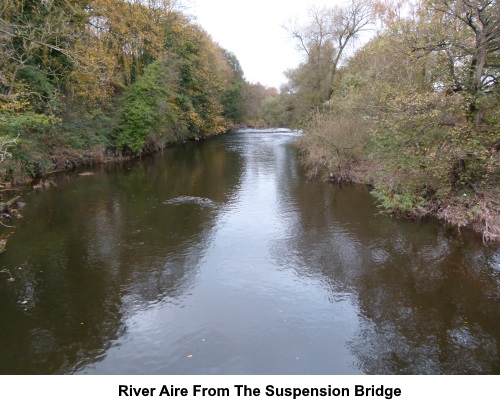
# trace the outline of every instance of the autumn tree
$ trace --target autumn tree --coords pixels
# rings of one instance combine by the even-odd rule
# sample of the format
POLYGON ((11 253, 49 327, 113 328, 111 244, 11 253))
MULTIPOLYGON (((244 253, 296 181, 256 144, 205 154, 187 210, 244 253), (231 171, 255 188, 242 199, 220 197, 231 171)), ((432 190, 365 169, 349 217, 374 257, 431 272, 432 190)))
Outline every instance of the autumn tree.
POLYGON ((185 13, 181 0, 6 0, 0 4, 0 142, 4 158, 0 163, 0 177, 16 181, 26 175, 37 177, 50 170, 96 159, 101 161, 106 154, 139 153, 164 147, 167 143, 183 139, 217 134, 225 131, 243 117, 242 102, 245 82, 243 72, 235 55, 223 49, 185 13))
POLYGON ((332 97, 336 77, 341 63, 346 54, 347 47, 367 28, 371 21, 372 11, 369 2, 362 0, 353 0, 343 7, 334 6, 330 8, 322 7, 314 7, 309 10, 309 22, 305 25, 291 24, 286 28, 290 36, 296 40, 298 47, 305 56, 304 61, 298 68, 290 70, 286 73, 291 91, 297 94, 297 98, 299 115, 303 115, 309 110, 320 105, 332 97))
POLYGON ((144 72, 130 87, 125 93, 122 123, 114 135, 114 146, 125 152, 138 153, 145 149, 157 149, 168 143, 191 137, 207 137, 227 131, 233 123, 241 119, 243 72, 235 55, 222 48, 211 40, 210 36, 200 27, 192 23, 178 14, 175 24, 166 25, 165 43, 169 52, 146 67, 144 72))
POLYGON ((471 95, 469 107, 471 116, 478 126, 483 121, 485 112, 482 106, 484 97, 488 97, 498 90, 498 83, 500 76, 500 69, 498 65, 498 53, 500 49, 500 2, 493 0, 434 0, 428 2, 429 8, 435 13, 437 18, 446 23, 444 34, 438 42, 431 42, 422 48, 426 50, 443 50, 448 56, 448 67, 455 91, 462 90, 471 95))
POLYGON ((83 24, 83 4, 76 2, 69 3, 62 1, 45 2, 34 0, 29 1, 17 0, 8 0, 2 3, 0 14, 0 96, 4 111, 11 110, 12 112, 27 108, 32 111, 41 112, 48 112, 55 107, 55 99, 58 93, 64 90, 64 83, 71 71, 79 62, 79 57, 74 50, 74 45, 78 40, 83 24))
POLYGON ((460 226, 469 225, 482 229, 486 239, 500 237, 500 221, 496 210, 499 197, 500 94, 498 85, 499 31, 498 1, 419 1, 404 3, 388 0, 375 2, 374 12, 379 18, 380 27, 376 36, 349 58, 337 73, 333 94, 320 110, 304 123, 306 135, 301 140, 304 159, 312 174, 324 174, 333 180, 351 180, 370 183, 379 205, 388 211, 411 216, 425 215, 431 212, 460 226))
POLYGON ((246 83, 244 87, 244 121, 252 125, 262 125, 263 121, 262 110, 264 101, 269 98, 277 96, 277 89, 268 87, 260 83, 246 83))

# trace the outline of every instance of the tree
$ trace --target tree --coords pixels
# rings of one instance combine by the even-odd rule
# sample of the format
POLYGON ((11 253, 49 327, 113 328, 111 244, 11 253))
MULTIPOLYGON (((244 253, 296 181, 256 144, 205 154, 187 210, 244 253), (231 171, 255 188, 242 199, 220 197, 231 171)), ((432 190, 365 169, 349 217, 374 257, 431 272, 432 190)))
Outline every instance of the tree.
POLYGON ((436 49, 446 49, 453 57, 449 58, 449 66, 456 90, 463 89, 471 95, 471 101, 469 107, 472 119, 479 125, 484 118, 484 111, 481 110, 480 103, 481 98, 498 90, 500 68, 497 63, 500 49, 500 3, 496 0, 429 0, 429 7, 437 13, 438 17, 450 22, 447 32, 450 33, 441 42, 430 44, 436 49), (466 71, 464 76, 460 80, 455 73, 461 66, 465 67, 466 71))
POLYGON ((176 67, 165 57, 163 60, 154 62, 147 67, 144 74, 131 86, 127 93, 123 108, 123 125, 116 133, 115 146, 119 149, 123 149, 133 153, 137 153, 149 148, 153 149, 160 147, 168 141, 174 141, 183 137, 186 131, 185 123, 179 122, 178 106, 175 104, 176 90, 178 90, 178 80, 176 67))
POLYGON ((28 1, 16 0, 8 0, 3 3, 0 15, 0 102, 4 103, 4 110, 19 111, 21 107, 40 112, 47 112, 51 110, 55 92, 63 90, 65 80, 79 60, 78 56, 74 51, 74 44, 78 39, 81 32, 83 10, 80 3, 69 4, 63 1, 46 2, 35 0, 28 1))
POLYGON ((287 29, 291 37, 297 40, 299 47, 304 53, 306 57, 304 62, 297 69, 288 72, 288 76, 298 92, 315 94, 311 101, 317 105, 329 99, 333 93, 333 87, 340 64, 345 54, 347 46, 358 37, 361 32, 366 30, 372 18, 372 10, 369 2, 365 0, 352 0, 345 7, 319 8, 310 8, 309 13, 309 21, 307 25, 303 26, 292 24, 287 29))
MULTIPOLYGON (((500 21, 499 2, 494 0, 418 0, 411 2, 396 0, 376 0, 373 10, 382 24, 378 34, 336 70, 332 96, 303 125, 306 134, 300 139, 304 161, 312 174, 325 173, 332 180, 351 180, 370 183, 381 208, 404 215, 417 216, 432 213, 459 226, 470 225, 482 231, 485 239, 500 239, 500 220, 498 214, 500 174, 500 90, 499 86, 500 60, 500 21)), ((291 96, 304 95, 304 80, 299 75, 310 76, 301 65, 293 74, 290 84, 291 96)))
POLYGON ((222 50, 223 55, 229 68, 227 80, 228 80, 227 87, 224 93, 223 106, 224 104, 224 116, 235 123, 243 121, 244 109, 244 87, 245 83, 243 70, 235 54, 226 50, 222 50))

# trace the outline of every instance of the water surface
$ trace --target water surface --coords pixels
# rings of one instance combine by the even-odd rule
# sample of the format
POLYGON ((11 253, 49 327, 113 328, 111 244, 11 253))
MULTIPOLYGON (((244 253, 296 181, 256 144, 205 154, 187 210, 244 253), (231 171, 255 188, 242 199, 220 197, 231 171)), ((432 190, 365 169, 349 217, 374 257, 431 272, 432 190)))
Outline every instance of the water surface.
POLYGON ((0 374, 427 374, 500 373, 500 251, 483 246, 479 237, 446 229, 433 221, 404 221, 379 214, 368 191, 360 187, 339 187, 305 179, 294 144, 299 134, 286 130, 245 131, 171 149, 141 161, 96 168, 92 177, 62 176, 56 188, 31 193, 5 253, 0 256, 0 267, 10 270, 16 281, 8 283, 6 274, 0 274, 0 374))

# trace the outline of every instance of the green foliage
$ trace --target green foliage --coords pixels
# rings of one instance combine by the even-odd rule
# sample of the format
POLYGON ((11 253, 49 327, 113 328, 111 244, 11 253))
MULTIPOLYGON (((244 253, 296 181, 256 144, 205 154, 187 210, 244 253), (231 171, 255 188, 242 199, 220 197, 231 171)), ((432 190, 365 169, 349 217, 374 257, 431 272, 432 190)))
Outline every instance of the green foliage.
POLYGON ((142 76, 132 85, 126 94, 123 109, 123 126, 115 135, 115 144, 117 148, 128 150, 133 153, 141 152, 148 140, 156 136, 166 134, 173 129, 176 119, 175 115, 174 94, 171 88, 174 83, 175 79, 168 63, 157 61, 149 65, 142 76))
POLYGON ((244 112, 243 108, 244 104, 243 82, 236 82, 224 92, 224 96, 222 102, 223 102, 224 110, 223 115, 225 117, 233 122, 241 122, 243 119, 244 112))
POLYGON ((432 92, 413 95, 396 97, 388 104, 388 108, 373 130, 373 147, 375 156, 384 163, 385 170, 389 170, 396 177, 412 178, 411 186, 415 189, 427 189, 427 198, 433 197, 439 200, 448 196, 452 192, 483 182, 490 173, 490 166, 496 158, 488 149, 494 140, 489 132, 483 133, 476 131, 473 124, 468 121, 468 99, 461 94, 447 95, 443 93, 432 92))
POLYGON ((29 111, 15 115, 11 112, 0 113, 0 145, 3 145, 0 152, 3 169, 3 178, 16 182, 23 180, 26 174, 32 177, 36 177, 45 171, 50 167, 50 160, 48 152, 48 144, 44 142, 44 138, 51 133, 52 129, 57 125, 59 121, 57 117, 34 113, 29 111), (43 149, 44 154, 40 153, 43 149))
POLYGON ((42 111, 47 110, 52 111, 57 108, 57 101, 55 100, 56 92, 55 86, 51 82, 47 74, 31 66, 28 66, 18 71, 17 76, 17 80, 25 85, 25 92, 24 99, 30 101, 30 109, 37 111, 42 111))
POLYGON ((32 134, 49 130, 59 121, 55 116, 42 114, 37 114, 29 111, 19 114, 14 114, 10 112, 0 113, 0 133, 4 134, 11 137, 16 137, 22 135, 21 140, 28 134, 32 134))
POLYGON ((291 109, 287 108, 286 95, 282 94, 279 95, 266 97, 263 101, 260 110, 259 114, 267 125, 271 127, 285 127, 290 126, 293 121, 290 113, 291 109))
POLYGON ((230 122, 239 122, 243 117, 244 75, 236 56, 220 47, 196 24, 180 11, 178 2, 163 1, 113 0, 68 1, 8 0, 0 13, 0 28, 3 36, 0 45, 0 145, 9 145, 9 150, 4 156, 0 169, 4 177, 17 181, 27 176, 39 176, 52 169, 105 159, 106 154, 136 154, 146 150, 156 150, 178 140, 222 133, 228 129, 230 122), (16 146, 9 143, 19 136, 16 146))
POLYGON ((378 207, 389 213, 397 213, 400 215, 406 215, 413 216, 417 214, 424 214, 425 210, 426 200, 421 196, 416 194, 411 190, 405 190, 404 193, 397 193, 391 188, 379 188, 372 190, 371 194, 378 200, 378 207))

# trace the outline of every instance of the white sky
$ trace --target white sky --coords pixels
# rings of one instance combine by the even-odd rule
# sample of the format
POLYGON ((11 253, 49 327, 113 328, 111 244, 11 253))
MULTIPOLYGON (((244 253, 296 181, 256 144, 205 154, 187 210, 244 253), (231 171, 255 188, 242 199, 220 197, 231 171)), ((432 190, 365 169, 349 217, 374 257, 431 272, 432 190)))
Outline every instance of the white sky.
POLYGON ((188 7, 188 13, 194 15, 201 26, 223 47, 236 55, 244 71, 246 80, 254 83, 259 82, 266 86, 279 88, 286 80, 282 73, 287 69, 296 67, 300 62, 300 55, 297 51, 295 42, 291 40, 282 26, 297 18, 299 22, 303 23, 307 22, 307 10, 311 5, 332 5, 345 3, 341 0, 311 0, 307 1, 289 0, 190 0, 188 7))

